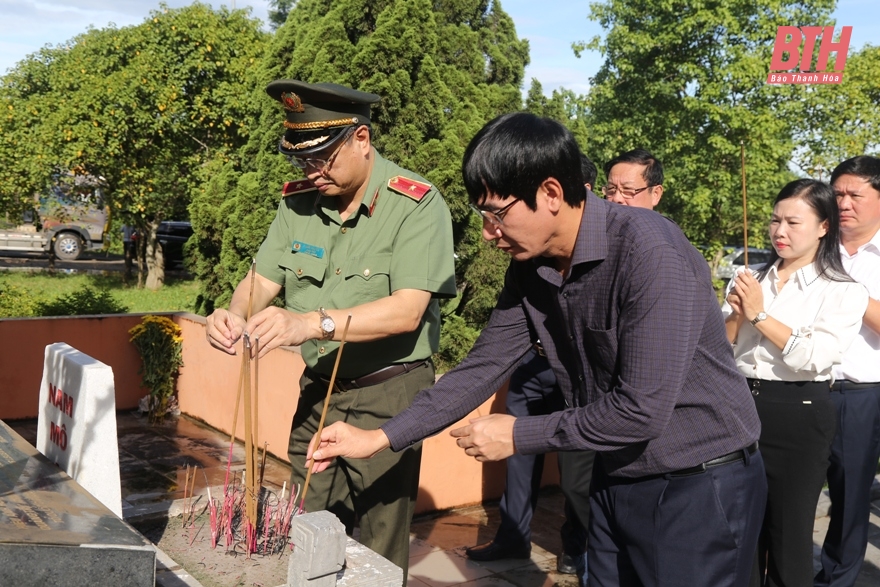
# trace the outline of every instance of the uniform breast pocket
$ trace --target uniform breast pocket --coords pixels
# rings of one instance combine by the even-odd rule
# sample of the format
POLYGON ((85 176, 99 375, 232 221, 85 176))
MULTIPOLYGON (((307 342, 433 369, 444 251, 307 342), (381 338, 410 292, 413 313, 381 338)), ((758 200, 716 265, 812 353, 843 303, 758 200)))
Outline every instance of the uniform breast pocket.
POLYGON ((326 259, 319 259, 303 253, 286 252, 278 263, 285 271, 285 283, 286 295, 289 296, 296 291, 310 287, 320 287, 323 283, 327 265, 326 259))
POLYGON ((616 329, 599 330, 584 328, 584 350, 594 379, 600 392, 608 392, 616 383, 616 377, 619 372, 618 357, 618 341, 616 329))
POLYGON ((365 303, 391 295, 390 276, 391 253, 350 258, 346 268, 346 287, 358 303, 365 303))

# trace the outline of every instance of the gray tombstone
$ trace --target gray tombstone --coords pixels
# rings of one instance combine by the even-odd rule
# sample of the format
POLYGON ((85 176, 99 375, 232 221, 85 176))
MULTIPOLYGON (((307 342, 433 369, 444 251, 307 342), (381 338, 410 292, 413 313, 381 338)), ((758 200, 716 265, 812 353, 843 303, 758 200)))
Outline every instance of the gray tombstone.
POLYGON ((91 587, 95 585, 123 585, 133 587, 154 587, 156 551, 152 544, 123 521, 0 420, 0 585, 63 585, 67 587, 91 587))
POLYGON ((333 513, 325 511, 319 511, 293 517, 291 539, 295 547, 289 559, 287 587, 399 587, 405 582, 402 569, 367 547, 346 536, 344 526, 333 513))
POLYGON ((292 533, 293 551, 290 556, 288 568, 288 587, 335 587, 337 574, 345 564, 345 551, 346 539, 345 528, 335 515, 327 511, 319 511, 295 516, 292 520, 292 533))

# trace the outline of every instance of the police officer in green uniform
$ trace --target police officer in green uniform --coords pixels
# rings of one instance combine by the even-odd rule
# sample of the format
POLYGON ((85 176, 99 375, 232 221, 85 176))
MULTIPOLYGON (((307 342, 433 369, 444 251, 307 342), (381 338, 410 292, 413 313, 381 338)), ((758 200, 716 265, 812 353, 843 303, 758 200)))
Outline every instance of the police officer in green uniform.
MULTIPOLYGON (((286 117, 279 149, 308 179, 285 184, 277 214, 258 253, 251 320, 246 320, 251 278, 249 273, 237 287, 227 310, 218 308, 207 320, 207 337, 213 346, 235 355, 237 342, 245 331, 253 342, 258 336, 261 355, 281 345, 300 345, 307 367, 300 381, 301 392, 290 436, 291 483, 302 485, 307 471, 305 460, 308 443, 315 434, 346 321, 351 319, 326 422, 346 421, 362 428, 374 428, 409 406, 416 392, 433 384, 435 371, 429 357, 438 349, 440 324, 438 298, 455 296, 451 218, 441 194, 423 178, 381 157, 371 145, 370 108, 380 97, 334 84, 280 80, 270 83, 266 91, 283 106, 286 117), (271 305, 283 289, 285 308, 271 305)), ((332 469, 312 476, 305 506, 307 511, 330 510, 340 518, 350 534, 357 522, 361 542, 403 568, 405 581, 408 564, 409 527, 417 496, 421 445, 395 453, 387 451, 370 460, 338 459, 332 469)))

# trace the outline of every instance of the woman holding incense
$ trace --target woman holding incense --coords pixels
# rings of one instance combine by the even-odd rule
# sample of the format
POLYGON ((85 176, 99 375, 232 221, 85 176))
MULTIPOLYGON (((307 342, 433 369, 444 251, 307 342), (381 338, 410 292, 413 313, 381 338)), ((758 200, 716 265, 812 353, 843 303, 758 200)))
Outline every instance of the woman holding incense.
POLYGON ((838 363, 859 330, 868 301, 867 290, 848 276, 839 259, 839 215, 836 199, 828 184, 803 178, 787 184, 776 197, 769 228, 773 250, 770 261, 758 270, 743 270, 730 282, 723 310, 738 369, 747 377, 762 424, 759 446, 764 459, 768 485, 768 500, 751 583, 751 587, 803 587, 813 585, 812 534, 816 507, 829 462, 830 448, 836 429, 836 414, 829 395, 832 366, 838 363))

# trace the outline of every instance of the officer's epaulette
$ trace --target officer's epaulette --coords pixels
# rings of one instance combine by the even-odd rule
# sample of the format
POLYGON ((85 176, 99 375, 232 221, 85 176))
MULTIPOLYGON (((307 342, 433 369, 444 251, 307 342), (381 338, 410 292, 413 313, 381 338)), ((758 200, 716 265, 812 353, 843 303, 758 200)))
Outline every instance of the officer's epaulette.
POLYGON ((402 176, 397 176, 390 179, 388 183, 388 188, 413 199, 419 201, 432 189, 432 185, 421 182, 402 176))
POLYGON ((282 197, 284 197, 313 191, 317 189, 313 183, 307 179, 287 182, 283 185, 282 193, 282 197))

